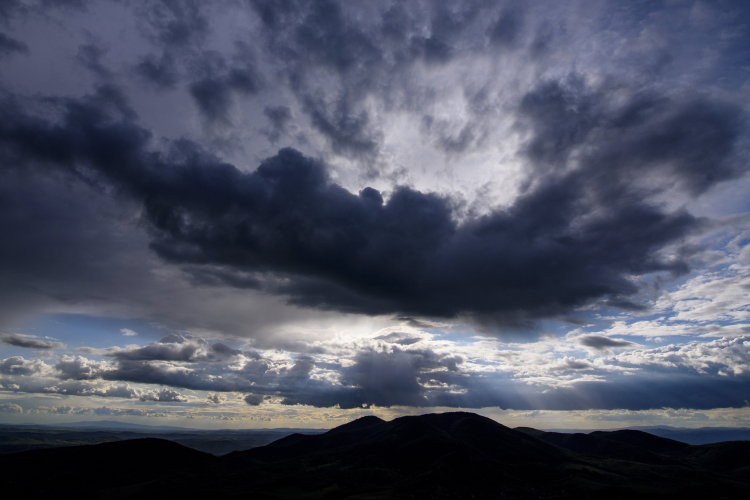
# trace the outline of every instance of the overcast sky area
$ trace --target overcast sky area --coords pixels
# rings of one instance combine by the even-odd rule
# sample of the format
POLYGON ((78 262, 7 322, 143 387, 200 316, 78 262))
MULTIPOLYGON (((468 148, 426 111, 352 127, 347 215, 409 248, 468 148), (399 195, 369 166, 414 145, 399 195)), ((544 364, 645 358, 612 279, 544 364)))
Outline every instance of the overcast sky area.
POLYGON ((3 0, 0 11, 0 423, 54 423, 101 419, 207 428, 332 427, 369 413, 385 417, 461 409, 485 414, 506 425, 545 428, 605 428, 641 425, 750 426, 750 3, 743 1, 354 1, 271 0, 167 1, 3 0))

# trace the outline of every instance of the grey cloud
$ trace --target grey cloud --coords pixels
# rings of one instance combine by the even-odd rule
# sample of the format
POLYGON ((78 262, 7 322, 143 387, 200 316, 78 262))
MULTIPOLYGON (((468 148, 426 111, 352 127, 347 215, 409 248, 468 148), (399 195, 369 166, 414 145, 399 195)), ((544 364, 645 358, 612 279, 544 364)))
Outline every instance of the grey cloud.
MULTIPOLYGON (((423 134, 457 172, 504 139, 492 119, 514 121, 523 145, 505 157, 531 171, 517 198, 477 216, 461 207, 463 193, 437 194, 406 186, 342 189, 324 163, 289 148, 241 171, 188 140, 164 141, 140 122, 123 91, 111 84, 84 98, 14 96, 4 90, 0 114, 0 233, 10 236, 0 248, 2 318, 41 311, 49 303, 84 311, 128 302, 127 293, 159 298, 148 314, 161 317, 171 291, 146 292, 132 268, 160 276, 181 270, 193 277, 191 293, 214 293, 210 287, 232 287, 260 301, 258 291, 285 296, 292 304, 324 310, 469 319, 483 325, 529 325, 538 318, 560 317, 593 303, 642 312, 633 277, 659 271, 679 275, 689 271, 687 251, 670 251, 706 223, 677 207, 707 193, 722 181, 743 179, 747 169, 747 117, 741 106, 715 98, 737 92, 747 53, 725 48, 746 45, 746 37, 701 27, 678 37, 673 24, 653 25, 651 20, 678 12, 660 3, 615 13, 610 2, 583 4, 584 23, 558 2, 536 4, 477 0, 379 3, 268 1, 249 2, 263 26, 242 37, 247 41, 222 54, 234 33, 212 37, 212 5, 197 1, 132 3, 153 46, 138 54, 117 53, 145 80, 192 100, 209 123, 229 123, 239 98, 267 93, 276 105, 263 110, 272 144, 289 132, 293 107, 329 145, 311 155, 335 153, 376 170, 381 162, 406 158, 386 150, 384 125, 393 116, 426 117, 423 134), (609 31, 579 53, 577 44, 604 20, 609 31), (466 106, 446 118, 446 96, 455 92, 466 106), (679 64, 691 64, 705 48, 718 62, 700 61, 683 74, 679 64), (656 26, 666 46, 646 40, 656 26), (147 238, 165 265, 146 253, 147 238), (586 74, 558 77, 574 66, 586 74)), ((734 344, 731 359, 678 351, 649 352, 608 361, 560 360, 558 382, 579 375, 607 380, 549 387, 536 380, 525 386, 502 374, 466 374, 461 359, 418 349, 415 337, 385 335, 378 349, 355 354, 350 365, 316 359, 336 350, 294 339, 276 345, 302 355, 289 365, 188 336, 172 336, 139 348, 82 349, 107 358, 102 362, 64 356, 54 364, 14 357, 0 362, 5 389, 156 400, 171 394, 136 390, 119 381, 248 394, 251 405, 271 396, 290 404, 351 407, 373 404, 498 405, 517 408, 645 408, 663 404, 648 383, 670 392, 669 404, 736 405, 741 400, 746 352, 734 344), (606 370, 629 369, 627 377, 606 370)), ((81 45, 77 59, 102 78, 113 78, 97 45, 81 45)), ((68 3, 47 1, 1 3, 2 19, 68 3)), ((582 346, 602 351, 633 344, 591 335, 578 339, 582 346)), ((21 53, 20 41, 1 36, 0 53, 21 53)), ((430 154, 415 159, 415 168, 432 169, 430 154)), ((674 22, 683 33, 687 20, 681 13, 674 22)), ((189 327, 206 327, 196 312, 189 327)), ((242 324, 242 334, 265 335, 242 324)), ((134 97, 140 109, 149 96, 134 97)))
POLYGON ((261 404, 264 399, 264 396, 260 395, 253 394, 249 394, 244 397, 244 401, 249 405, 253 406, 257 406, 261 404))
POLYGON ((89 360, 80 356, 73 357, 71 356, 63 356, 56 363, 55 368, 60 374, 61 380, 89 380, 98 378, 102 370, 106 369, 106 364, 89 360))
POLYGON ((140 61, 134 68, 135 74, 160 89, 172 89, 179 81, 180 75, 173 57, 167 54, 160 57, 150 55, 143 57, 140 61))
POLYGON ((189 400, 176 391, 168 388, 162 388, 160 389, 141 393, 138 398, 142 401, 174 402, 186 402, 189 400))
POLYGON ((103 397, 113 397, 129 399, 139 397, 143 400, 158 400, 158 396, 154 390, 146 395, 126 384, 118 386, 114 385, 104 388, 98 388, 88 391, 83 391, 82 395, 87 393, 103 397))
POLYGON ((382 340, 386 342, 395 344, 404 345, 411 345, 418 342, 423 339, 416 337, 411 337, 405 334, 395 332, 385 335, 380 335, 373 338, 377 340, 382 340))
POLYGON ((168 47, 183 47, 199 43, 209 34, 209 22, 205 12, 206 7, 203 2, 192 0, 180 2, 174 2, 159 0, 147 2, 147 4, 142 12, 155 31, 159 41, 168 47))
POLYGON ((180 2, 174 2, 159 0, 153 0, 138 6, 140 16, 151 30, 150 35, 155 42, 170 50, 183 50, 198 46, 204 42, 210 31, 209 21, 206 14, 206 5, 202 2, 191 0, 180 2))
POLYGON ((108 375, 112 372, 116 372, 116 368, 100 362, 95 362, 79 356, 75 358, 64 356, 53 366, 47 365, 40 360, 25 360, 20 357, 9 358, 0 362, 0 373, 8 376, 0 379, 0 385, 12 390, 21 392, 105 397, 110 398, 139 399, 143 401, 176 402, 184 402, 188 399, 170 388, 164 388, 145 391, 125 384, 114 385, 103 383, 106 378, 118 382, 122 380, 108 375))
POLYGON ((523 26, 523 14, 516 8, 507 8, 501 12, 497 20, 488 31, 488 35, 491 43, 497 46, 511 46, 518 40, 519 32, 523 26))
POLYGON ((271 143, 275 144, 283 134, 287 132, 287 127, 289 123, 293 118, 292 110, 287 106, 266 106, 263 111, 264 115, 268 118, 271 128, 265 132, 271 143))
POLYGON ((78 62, 98 76, 103 79, 109 79, 112 75, 111 71, 105 66, 102 60, 106 53, 101 47, 94 43, 91 43, 80 46, 76 58, 78 62))
MULTIPOLYGON (((288 148, 263 162, 255 172, 243 173, 185 140, 173 143, 170 153, 161 154, 149 151, 150 133, 133 123, 126 108, 108 88, 82 101, 68 101, 62 123, 54 124, 24 115, 9 102, 2 108, 5 126, 0 131, 7 166, 45 164, 85 179, 92 174, 141 202, 153 236, 152 247, 164 259, 177 263, 225 266, 254 274, 265 291, 289 295, 292 304, 370 314, 401 313, 449 317, 463 314, 508 321, 557 315, 599 299, 621 300, 637 291, 629 276, 659 271, 686 272, 687 264, 680 260, 665 261, 659 254, 665 246, 679 241, 697 227, 698 221, 685 212, 666 212, 633 187, 626 162, 616 163, 605 172, 586 160, 581 168, 559 172, 558 166, 594 127, 593 104, 579 104, 577 117, 566 117, 566 91, 557 85, 532 92, 521 107, 538 129, 527 147, 529 156, 552 166, 554 172, 541 177, 509 207, 457 224, 452 199, 403 187, 395 189, 387 203, 370 188, 357 196, 331 182, 325 165, 288 148)), ((689 111, 674 110, 671 104, 648 107, 648 115, 680 116, 682 120, 648 118, 665 126, 636 134, 651 143, 670 133, 663 127, 673 123, 679 147, 665 148, 663 162, 652 161, 649 168, 683 176, 691 192, 701 171, 712 172, 701 176, 703 189, 740 171, 720 171, 733 153, 731 145, 742 131, 737 109, 720 103, 687 104, 689 111), (708 135, 692 133, 708 123, 695 109, 707 110, 714 126, 708 135), (691 153, 701 144, 709 149, 717 142, 724 145, 710 157, 691 153)), ((626 105, 633 112, 615 115, 634 123, 643 106, 626 105)))
POLYGON ((565 358, 551 368, 554 371, 581 370, 590 370, 594 368, 594 365, 590 362, 586 360, 581 360, 574 358, 565 356, 565 358))
POLYGON ((582 346, 591 348, 598 351, 605 352, 613 348, 625 348, 637 345, 628 341, 617 339, 613 339, 608 337, 597 335, 586 335, 577 338, 576 341, 582 346))
POLYGON ((57 367, 62 379, 74 378, 70 375, 81 373, 75 381, 64 381, 21 388, 27 392, 43 392, 111 397, 138 398, 144 401, 186 401, 184 397, 172 390, 142 391, 125 385, 101 387, 90 384, 93 380, 122 381, 210 391, 209 401, 218 404, 225 399, 218 392, 245 392, 247 404, 258 405, 267 397, 280 397, 285 405, 339 406, 345 408, 375 405, 383 406, 406 405, 426 406, 430 403, 427 394, 430 381, 440 377, 439 373, 458 373, 463 359, 459 356, 439 355, 429 349, 405 350, 395 347, 389 351, 366 350, 354 356, 354 364, 346 368, 328 363, 321 363, 329 370, 338 370, 341 385, 312 377, 317 365, 315 358, 305 355, 298 356, 292 365, 280 365, 269 360, 243 359, 244 366, 239 370, 228 370, 226 364, 207 363, 203 362, 187 366, 178 366, 165 362, 119 359, 113 365, 103 366, 81 358, 66 360, 76 368, 57 367), (79 366, 99 366, 97 371, 81 370, 79 366))
POLYGON ((358 26, 345 17, 339 4, 332 1, 324 0, 316 2, 252 2, 258 9, 266 26, 273 30, 270 37, 273 49, 281 50, 300 62, 332 68, 340 72, 348 72, 363 67, 371 66, 379 62, 382 56, 369 35, 358 26))
POLYGON ((4 403, 0 404, 0 412, 13 413, 22 413, 24 409, 20 406, 16 404, 12 403, 4 403))
POLYGON ((10 55, 14 53, 28 53, 29 51, 28 46, 24 43, 8 36, 0 32, 0 58, 10 55))
POLYGON ((20 17, 32 14, 48 13, 51 10, 81 10, 86 8, 90 0, 42 0, 34 1, 12 0, 3 0, 0 4, 0 19, 7 22, 16 17, 20 17))
POLYGON ((219 393, 209 393, 207 397, 207 401, 210 403, 218 405, 226 401, 226 396, 223 395, 219 393))
POLYGON ((248 96, 258 94, 265 85, 265 79, 256 67, 252 50, 245 44, 236 42, 234 58, 228 63, 220 53, 206 48, 211 29, 208 11, 210 7, 202 2, 192 1, 175 3, 156 0, 138 7, 140 17, 150 29, 152 40, 162 52, 144 55, 134 67, 136 74, 159 89, 174 89, 183 77, 189 79, 188 91, 202 115, 208 122, 229 125, 235 96, 240 95, 248 96))
MULTIPOLYGON (((413 71, 421 71, 423 66, 441 67, 463 55, 487 53, 485 30, 494 45, 490 52, 497 52, 501 45, 509 46, 514 43, 521 26, 521 8, 503 3, 475 1, 437 2, 414 2, 370 5, 366 19, 356 13, 356 9, 344 2, 327 1, 311 2, 269 2, 260 0, 251 2, 264 27, 265 50, 283 63, 281 71, 315 129, 326 137, 334 153, 350 157, 375 156, 380 152, 383 133, 378 123, 370 118, 365 101, 373 97, 387 108, 400 107, 404 110, 423 112, 426 102, 439 102, 436 87, 415 82, 413 71), (325 84, 318 77, 320 73, 326 73, 325 84)), ((446 134, 436 143, 448 153, 464 152, 472 142, 485 135, 486 125, 472 120, 454 134, 446 134)))
POLYGON ((183 76, 180 66, 199 58, 210 31, 209 21, 205 12, 206 4, 191 0, 183 2, 171 2, 159 0, 154 0, 135 6, 143 27, 147 27, 151 41, 162 51, 143 56, 135 66, 135 73, 147 82, 159 89, 173 89, 183 76))
POLYGON ((46 372, 48 369, 47 365, 40 360, 27 360, 20 356, 15 356, 4 359, 0 364, 0 373, 11 375, 32 375, 46 372))
MULTIPOLYGON (((265 79, 255 67, 252 55, 246 54, 241 65, 235 64, 230 69, 222 56, 216 53, 206 53, 201 58, 201 69, 196 72, 204 74, 190 84, 189 91, 204 117, 211 122, 218 122, 229 123, 234 96, 238 94, 248 96, 254 95, 260 92, 265 84, 265 79)), ((245 53, 249 50, 245 48, 245 53)))
POLYGON ((574 76, 566 82, 554 81, 543 84, 525 96, 519 106, 520 116, 531 124, 534 133, 526 148, 526 153, 538 168, 556 169, 567 164, 572 155, 582 151, 580 161, 581 174, 588 175, 592 184, 605 182, 615 188, 619 183, 602 177, 606 165, 606 175, 628 179, 637 174, 646 175, 660 172, 671 176, 685 188, 695 194, 704 192, 718 182, 738 177, 746 172, 746 166, 737 155, 739 139, 747 133, 747 117, 739 108, 728 103, 709 101, 699 96, 671 97, 646 91, 640 92, 628 90, 632 95, 622 104, 613 106, 606 97, 608 92, 625 89, 610 88, 606 85, 600 90, 588 88, 578 77, 574 76))
POLYGON ((117 348, 101 349, 81 348, 80 351, 84 353, 95 354, 123 360, 153 360, 195 362, 219 362, 229 360, 241 355, 242 351, 231 348, 219 342, 209 343, 200 338, 188 335, 181 335, 172 333, 157 341, 140 348, 117 348))
MULTIPOLYGON (((437 353, 430 349, 403 348, 393 345, 387 349, 362 348, 353 354, 348 365, 326 363, 308 355, 299 355, 292 364, 266 359, 241 359, 232 363, 195 363, 183 365, 176 362, 116 360, 112 365, 98 371, 96 380, 54 380, 49 369, 17 371, 13 377, 1 381, 6 388, 12 379, 17 391, 125 398, 146 401, 179 402, 187 400, 173 388, 210 391, 209 401, 217 405, 224 400, 223 392, 244 392, 247 404, 257 405, 269 398, 280 398, 282 404, 348 408, 403 406, 425 407, 440 406, 474 408, 495 406, 518 410, 539 409, 554 410, 688 408, 744 407, 750 362, 747 337, 632 351, 593 362, 568 357, 545 365, 540 377, 534 374, 534 364, 510 371, 476 371, 466 366, 463 357, 437 353), (120 382, 133 382, 166 386, 155 390, 136 389, 120 382), (549 374, 562 371, 566 376, 556 379, 549 374), (120 385, 105 385, 103 381, 118 381, 120 385), (584 378, 593 375, 595 380, 584 378)), ((9 359, 1 364, 21 366, 24 359, 9 359)), ((14 370, 5 368, 4 373, 13 374, 14 370)))
POLYGON ((313 127, 325 136, 329 141, 334 151, 340 154, 355 157, 375 153, 381 141, 381 132, 371 129, 369 114, 365 109, 354 109, 352 104, 346 96, 341 96, 332 103, 327 102, 322 95, 307 95, 303 101, 303 109, 309 114, 313 127))
POLYGON ((5 344, 17 347, 33 349, 62 349, 66 347, 63 343, 56 341, 49 341, 31 337, 15 334, 10 334, 8 335, 4 335, 1 339, 5 344))

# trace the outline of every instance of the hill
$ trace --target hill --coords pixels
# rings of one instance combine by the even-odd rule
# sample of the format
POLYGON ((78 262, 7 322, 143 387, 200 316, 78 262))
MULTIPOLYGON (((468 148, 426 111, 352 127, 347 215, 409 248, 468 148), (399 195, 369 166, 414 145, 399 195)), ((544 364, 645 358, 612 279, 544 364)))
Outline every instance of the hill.
POLYGON ((28 496, 29 488, 57 498, 177 498, 205 496, 290 499, 387 498, 719 498, 747 498, 750 494, 750 443, 738 442, 693 446, 638 431, 597 432, 586 435, 566 435, 525 428, 512 429, 476 414, 458 412, 397 418, 389 422, 370 415, 318 435, 293 434, 265 446, 217 457, 159 439, 144 439, 17 453, 0 456, 4 492, 28 496))

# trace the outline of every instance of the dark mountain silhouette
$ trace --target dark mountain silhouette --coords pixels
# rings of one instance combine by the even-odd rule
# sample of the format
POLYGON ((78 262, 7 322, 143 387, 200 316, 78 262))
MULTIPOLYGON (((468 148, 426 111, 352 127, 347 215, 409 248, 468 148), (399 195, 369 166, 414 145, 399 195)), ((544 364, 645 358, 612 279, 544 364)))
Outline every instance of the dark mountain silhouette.
POLYGON ((651 435, 645 432, 633 430, 621 430, 609 432, 598 431, 587 434, 580 433, 570 434, 538 431, 534 429, 518 428, 518 430, 541 440, 577 453, 594 455, 602 457, 646 463, 671 463, 676 455, 684 452, 691 447, 684 443, 651 435))
POLYGON ((265 446, 217 457, 159 439, 143 439, 0 455, 1 490, 9 495, 44 496, 60 498, 176 498, 196 497, 301 499, 460 498, 750 498, 750 442, 734 442, 694 446, 636 431, 597 432, 586 435, 549 433, 526 428, 511 429, 489 419, 470 413, 457 412, 397 418, 388 422, 370 415, 318 435, 293 434, 265 446))

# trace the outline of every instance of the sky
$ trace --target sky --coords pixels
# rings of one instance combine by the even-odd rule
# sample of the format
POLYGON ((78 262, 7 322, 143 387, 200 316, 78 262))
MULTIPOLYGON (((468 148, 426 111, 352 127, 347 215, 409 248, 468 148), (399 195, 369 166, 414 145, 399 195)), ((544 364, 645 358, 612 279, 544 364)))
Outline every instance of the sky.
POLYGON ((59 423, 99 419, 201 428, 329 428, 370 413, 384 418, 441 411, 474 411, 511 426, 594 429, 639 425, 750 426, 750 4, 742 1, 501 1, 475 0, 397 1, 269 0, 167 1, 3 0, 0 14, 0 423, 59 423))

